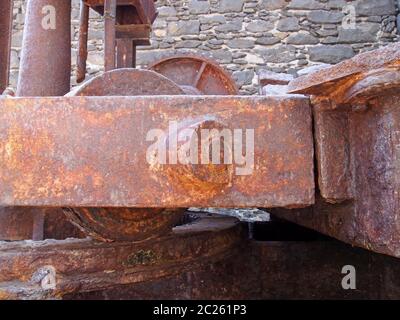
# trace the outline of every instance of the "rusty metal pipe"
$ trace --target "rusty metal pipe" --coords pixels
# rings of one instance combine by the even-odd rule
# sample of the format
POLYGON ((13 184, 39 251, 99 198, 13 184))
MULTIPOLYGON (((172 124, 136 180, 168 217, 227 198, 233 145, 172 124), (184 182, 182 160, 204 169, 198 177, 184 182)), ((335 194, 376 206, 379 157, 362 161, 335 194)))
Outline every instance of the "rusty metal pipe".
POLYGON ((27 6, 21 63, 17 94, 19 96, 62 96, 70 91, 71 49, 71 1, 65 0, 29 0, 27 6))
POLYGON ((105 0, 104 7, 104 27, 105 31, 104 40, 104 61, 105 71, 109 71, 114 69, 116 64, 116 56, 115 52, 116 40, 115 28, 116 20, 116 0, 105 0))
POLYGON ((87 53, 88 55, 87 48, 88 39, 89 17, 89 6, 82 0, 80 8, 80 21, 79 34, 78 45, 77 68, 77 83, 81 83, 85 78, 86 71, 87 53))
POLYGON ((11 41, 12 28, 13 0, 0 0, 0 5, 1 9, 0 14, 0 94, 5 90, 8 84, 9 76, 10 53, 11 41))

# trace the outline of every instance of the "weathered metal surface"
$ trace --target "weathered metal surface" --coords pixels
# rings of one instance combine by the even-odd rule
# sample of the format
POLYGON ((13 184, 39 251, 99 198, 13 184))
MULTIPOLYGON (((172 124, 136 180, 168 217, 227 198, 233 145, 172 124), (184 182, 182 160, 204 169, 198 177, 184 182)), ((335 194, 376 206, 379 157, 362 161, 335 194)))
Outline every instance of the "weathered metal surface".
MULTIPOLYGON (((161 239, 139 243, 118 243, 110 244, 98 243, 88 240, 49 241, 32 243, 2 243, 0 254, 0 299, 44 299, 51 298, 74 299, 281 299, 400 299, 400 284, 398 275, 399 259, 373 253, 334 241, 283 241, 248 241, 246 233, 241 231, 238 225, 234 226, 231 221, 222 218, 218 224, 214 219, 204 225, 203 221, 177 228, 174 233, 161 239), (355 266, 357 290, 344 290, 342 286, 343 277, 342 268, 347 265, 355 266), (186 229, 186 233, 180 235, 177 230, 186 229)), ((279 229, 276 234, 281 234, 285 230, 279 229)))
POLYGON ((116 44, 116 16, 117 0, 104 0, 104 67, 105 71, 109 71, 115 69, 116 65, 116 54, 115 50, 116 44))
POLYGON ((203 300, 216 299, 220 300, 263 299, 283 299, 287 300, 302 299, 312 300, 339 299, 351 300, 358 299, 393 299, 398 300, 400 296, 400 284, 398 274, 399 263, 398 259, 370 252, 334 241, 313 241, 309 242, 297 241, 254 241, 246 242, 244 238, 241 246, 237 247, 239 253, 220 261, 211 264, 203 269, 184 272, 176 276, 138 283, 105 290, 67 295, 64 299, 140 299, 198 299, 203 300), (356 290, 343 290, 342 281, 346 274, 341 273, 343 267, 350 264, 356 268, 356 290))
POLYGON ((83 0, 81 0, 80 7, 80 22, 78 36, 78 45, 77 52, 78 50, 77 59, 77 80, 76 78, 77 83, 81 83, 85 79, 86 73, 86 67, 88 51, 87 50, 88 39, 89 23, 89 10, 90 10, 89 6, 85 4, 83 0))
POLYGON ((358 55, 351 59, 342 62, 334 66, 317 71, 305 76, 297 78, 290 82, 289 87, 289 93, 297 93, 310 94, 319 96, 323 95, 326 96, 331 95, 332 92, 341 88, 344 88, 358 81, 358 76, 365 73, 369 70, 376 70, 384 67, 399 66, 400 54, 400 43, 398 42, 376 50, 363 53, 358 55))
POLYGON ((399 168, 400 122, 400 57, 399 52, 400 44, 396 43, 385 48, 363 54, 336 66, 319 71, 294 81, 291 85, 292 91, 315 94, 312 99, 313 105, 319 191, 322 197, 314 208, 279 213, 286 218, 328 234, 344 241, 378 252, 400 257, 399 192, 400 172, 399 168), (333 206, 327 203, 342 203, 333 206))
POLYGON ((26 16, 22 48, 19 79, 18 83, 17 96, 62 96, 70 91, 71 53, 71 1, 59 0, 29 0, 27 3, 26 16))
POLYGON ((0 0, 0 6, 1 10, 0 11, 0 96, 8 85, 9 75, 10 54, 11 46, 12 23, 13 9, 13 0, 0 0))
POLYGON ((136 66, 136 45, 132 39, 117 39, 117 46, 116 50, 117 58, 117 68, 135 68, 136 66))
POLYGON ((158 237, 169 232, 171 228, 177 225, 182 221, 184 212, 179 209, 141 209, 119 208, 64 208, 64 212, 71 222, 87 235, 95 239, 106 242, 119 241, 138 241, 158 237))
POLYGON ((145 70, 127 69, 118 69, 110 71, 89 80, 69 93, 68 96, 131 96, 176 95, 183 95, 184 91, 177 85, 165 77, 152 71, 145 70))
POLYGON ((40 208, 18 207, 2 207, 0 210, 0 240, 12 241, 27 240, 60 239, 59 240, 71 237, 82 238, 83 234, 78 229, 68 222, 61 209, 53 208, 40 208))
POLYGON ((0 299, 33 299, 60 298, 67 294, 88 292, 179 275, 184 272, 200 270, 205 269, 209 265, 230 256, 243 239, 243 229, 235 218, 203 216, 188 225, 176 227, 173 232, 163 237, 147 241, 135 242, 119 242, 112 244, 99 243, 91 240, 77 240, 29 242, 0 243, 0 299))
MULTIPOLYGON (((117 4, 120 8, 121 13, 130 16, 131 18, 134 17, 135 23, 142 24, 152 24, 155 20, 158 14, 156 10, 155 0, 117 0, 117 4)), ((104 8, 105 0, 84 0, 86 4, 101 14, 105 13, 104 12, 104 8)))
MULTIPOLYGON (((38 212, 42 209, 31 210, 25 211, 25 208, 3 207, 5 208, 0 208, 0 240, 7 240, 11 241, 20 240, 30 239, 34 238, 34 232, 33 227, 36 214, 34 214, 38 212)), ((36 238, 40 237, 40 235, 36 235, 36 238)), ((43 240, 41 239, 35 239, 38 240, 43 240)))
MULTIPOLYGON (((71 5, 70 1, 60 0, 36 1, 28 1, 27 6, 23 45, 20 72, 17 95, 22 96, 54 96, 63 95, 70 91, 71 47, 70 35, 71 5)), ((1 209, 0 220, 0 238, 4 240, 17 240, 28 239, 41 240, 45 237, 52 237, 75 235, 73 229, 65 219, 61 210, 56 208, 50 209, 16 208, 9 207, 1 209), (46 221, 50 212, 56 216, 60 226, 64 222, 64 231, 54 234, 52 230, 46 230, 46 221)))
MULTIPOLYGON (((164 96, 160 97, 101 97, 23 98, 0 99, 0 155, 2 165, 0 169, 0 206, 25 206, 100 207, 174 208, 195 206, 234 207, 295 207, 311 205, 314 201, 313 152, 310 108, 308 99, 299 96, 277 97, 239 97, 164 96), (231 165, 227 161, 228 175, 221 181, 218 176, 220 165, 202 165, 194 166, 168 160, 167 164, 159 164, 152 155, 156 140, 146 139, 152 129, 162 129, 166 139, 172 133, 174 125, 195 130, 214 123, 243 134, 242 153, 247 160, 235 156, 231 165), (254 129, 254 154, 252 148, 251 133, 254 129), (188 172, 197 179, 188 179, 188 172), (178 176, 172 172, 185 172, 178 176)), ((179 153, 178 147, 171 148, 170 156, 179 153)))
POLYGON ((148 68, 165 76, 182 87, 187 94, 197 95, 201 94, 208 95, 238 95, 238 90, 234 80, 232 78, 225 70, 212 61, 201 56, 187 55, 179 55, 157 61, 148 68))
MULTIPOLYGON (((110 208, 69 208, 64 210, 70 221, 86 234, 96 239, 103 241, 126 241, 141 240, 162 235, 167 232, 182 219, 183 211, 179 210, 152 209, 120 208, 116 209, 110 208)), ((70 95, 85 96, 126 96, 149 95, 180 95, 184 94, 183 90, 171 81, 163 76, 152 71, 129 69, 119 69, 110 71, 90 80, 77 89, 70 93, 70 95), (140 82, 140 86, 136 85, 140 82)))
POLYGON ((136 46, 141 45, 150 45, 151 30, 151 26, 157 15, 156 7, 153 0, 84 0, 85 5, 95 10, 104 16, 104 62, 105 70, 108 71, 118 68, 136 67, 136 46))

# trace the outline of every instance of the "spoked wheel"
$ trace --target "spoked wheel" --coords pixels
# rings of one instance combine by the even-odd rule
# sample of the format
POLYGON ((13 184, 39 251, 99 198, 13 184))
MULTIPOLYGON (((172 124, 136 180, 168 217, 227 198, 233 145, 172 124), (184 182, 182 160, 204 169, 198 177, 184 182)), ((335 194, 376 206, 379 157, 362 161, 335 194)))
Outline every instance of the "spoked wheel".
POLYGON ((184 90, 186 94, 193 95, 234 95, 238 94, 238 90, 234 80, 232 78, 226 71, 211 60, 208 59, 201 56, 189 55, 179 55, 157 61, 148 68, 164 76, 180 86, 184 90))
MULTIPOLYGON (((63 210, 69 221, 75 225, 87 235, 101 241, 139 241, 159 236, 170 231, 175 226, 183 220, 185 209, 125 208, 64 208, 63 210)), ((184 91, 179 86, 169 79, 153 71, 132 69, 118 69, 105 73, 86 82, 68 94, 68 96, 123 96, 156 95, 183 95, 184 91)))

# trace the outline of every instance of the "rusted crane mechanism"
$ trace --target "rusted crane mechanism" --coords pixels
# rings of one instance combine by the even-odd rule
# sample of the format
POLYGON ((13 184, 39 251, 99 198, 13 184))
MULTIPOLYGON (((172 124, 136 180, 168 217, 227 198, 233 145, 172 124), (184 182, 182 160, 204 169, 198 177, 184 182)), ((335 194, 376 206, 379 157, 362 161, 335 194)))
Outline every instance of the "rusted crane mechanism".
MULTIPOLYGON (((20 72, 16 98, 4 95, 0 100, 0 239, 5 240, 45 240, 36 242, 13 242, 0 244, 0 298, 45 298, 84 294, 124 286, 125 295, 135 296, 139 292, 153 296, 157 286, 172 286, 186 283, 183 278, 166 283, 159 279, 185 274, 195 278, 213 272, 220 277, 223 266, 236 265, 231 277, 243 273, 237 261, 246 261, 245 266, 251 269, 263 259, 232 258, 248 244, 242 226, 233 219, 211 216, 187 216, 185 207, 259 207, 352 244, 400 258, 399 180, 399 127, 400 45, 396 43, 294 80, 289 84, 290 94, 279 96, 239 96, 233 78, 214 62, 203 57, 188 55, 171 57, 154 63, 146 70, 136 69, 136 46, 149 44, 152 24, 157 16, 154 0, 84 0, 81 5, 77 74, 78 83, 85 81, 89 17, 89 9, 97 10, 104 18, 104 73, 70 90, 71 50, 71 2, 64 0, 28 0, 20 72), (174 161, 175 154, 187 153, 187 144, 176 138, 183 136, 193 142, 204 129, 246 133, 229 148, 220 151, 221 160, 217 164, 174 161), (165 164, 155 161, 151 145, 158 151, 168 145, 165 164), (54 12, 57 28, 43 24, 44 15, 54 12), (154 130, 162 135, 153 146, 147 135, 154 130), (86 236, 96 239, 50 240, 86 236), (145 281, 152 284, 146 290, 139 286, 145 281), (250 154, 247 160, 240 151, 250 154), (67 220, 79 228, 74 230, 67 220)), ((12 0, 2 0, 0 46, 0 90, 6 89, 8 76, 12 14, 12 0)), ((249 281, 271 285, 269 279, 259 280, 257 272, 231 289, 230 298, 266 297, 272 293, 252 292, 249 281)), ((223 297, 223 284, 204 290, 198 281, 200 297, 223 297)), ((265 254, 263 250, 251 244, 252 257, 265 254)), ((199 156, 207 152, 199 146, 199 156)), ((195 297, 194 290, 186 296, 195 297)))

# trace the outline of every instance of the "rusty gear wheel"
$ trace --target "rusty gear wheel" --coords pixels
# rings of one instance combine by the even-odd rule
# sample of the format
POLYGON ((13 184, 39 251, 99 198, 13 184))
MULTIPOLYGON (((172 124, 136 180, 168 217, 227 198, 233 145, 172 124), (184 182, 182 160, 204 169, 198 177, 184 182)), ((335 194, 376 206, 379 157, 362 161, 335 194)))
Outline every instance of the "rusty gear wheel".
POLYGON ((91 79, 85 82, 66 95, 69 96, 133 96, 156 95, 181 95, 186 94, 179 86, 169 79, 162 75, 152 71, 146 70, 140 70, 128 68, 118 69, 106 72, 101 75, 91 79))
MULTIPOLYGON (((98 240, 107 242, 116 241, 139 241, 158 236, 168 232, 172 227, 177 225, 183 218, 185 209, 113 208, 64 208, 63 210, 69 221, 75 225, 86 234, 98 240)), ((183 95, 184 91, 176 84, 162 75, 152 71, 146 70, 127 69, 118 69, 107 72, 84 83, 68 94, 68 96, 128 96, 151 95, 183 95)))
POLYGON ((177 55, 153 63, 148 69, 156 72, 166 77, 176 83, 184 90, 186 94, 193 95, 238 95, 238 90, 236 84, 232 77, 222 68, 218 64, 211 60, 201 56, 191 55, 177 55))
POLYGON ((64 208, 63 210, 70 222, 76 226, 86 234, 99 241, 111 242, 116 240, 121 241, 138 241, 148 239, 166 233, 181 222, 183 218, 183 211, 179 209, 165 209, 125 208, 64 208))

